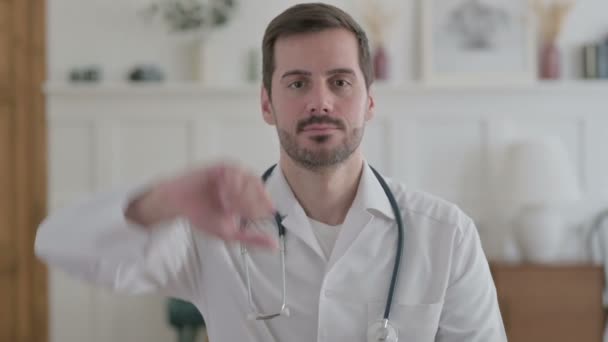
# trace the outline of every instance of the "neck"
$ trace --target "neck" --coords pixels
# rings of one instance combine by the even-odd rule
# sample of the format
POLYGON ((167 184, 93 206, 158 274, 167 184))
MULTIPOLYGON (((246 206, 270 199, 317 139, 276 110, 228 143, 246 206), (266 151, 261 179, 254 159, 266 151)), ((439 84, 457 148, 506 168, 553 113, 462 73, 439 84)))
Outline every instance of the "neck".
POLYGON ((343 222, 355 198, 363 166, 363 159, 361 153, 357 150, 345 161, 335 166, 317 170, 309 170, 297 164, 282 151, 280 161, 280 165, 284 175, 296 198, 306 213, 308 217, 329 225, 339 225, 343 222))

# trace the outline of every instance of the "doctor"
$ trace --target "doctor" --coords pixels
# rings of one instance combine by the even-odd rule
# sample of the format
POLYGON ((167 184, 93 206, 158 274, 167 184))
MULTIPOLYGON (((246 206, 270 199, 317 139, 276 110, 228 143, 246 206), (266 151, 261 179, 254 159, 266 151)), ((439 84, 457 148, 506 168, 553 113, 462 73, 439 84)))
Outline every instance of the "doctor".
POLYGON ((266 180, 235 164, 209 165, 157 183, 102 195, 53 214, 39 227, 35 253, 47 263, 100 286, 127 293, 157 292, 191 301, 200 309, 206 321, 211 342, 236 341, 397 341, 489 342, 506 340, 494 286, 474 223, 454 205, 386 179, 388 190, 382 189, 383 176, 376 176, 363 157, 360 145, 366 124, 374 115, 374 99, 370 92, 372 69, 367 37, 355 20, 339 9, 322 3, 291 6, 268 25, 263 40, 263 84, 260 103, 265 122, 276 127, 281 145, 279 163, 266 180), (390 299, 390 324, 382 324, 394 273, 394 291, 390 299), (403 221, 403 247, 399 255, 398 220, 403 221), (284 245, 279 243, 279 227, 284 228, 284 245), (396 260, 400 261, 398 272, 393 272, 396 260), (394 196, 396 208, 392 207, 389 197, 394 196))

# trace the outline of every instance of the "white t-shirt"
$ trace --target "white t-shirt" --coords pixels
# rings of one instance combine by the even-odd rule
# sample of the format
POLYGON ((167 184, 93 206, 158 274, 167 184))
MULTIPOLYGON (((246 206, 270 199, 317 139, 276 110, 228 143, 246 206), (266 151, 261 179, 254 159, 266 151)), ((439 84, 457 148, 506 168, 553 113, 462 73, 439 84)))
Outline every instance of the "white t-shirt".
POLYGON ((332 226, 309 218, 312 229, 328 261, 336 241, 339 233, 343 225, 332 226))

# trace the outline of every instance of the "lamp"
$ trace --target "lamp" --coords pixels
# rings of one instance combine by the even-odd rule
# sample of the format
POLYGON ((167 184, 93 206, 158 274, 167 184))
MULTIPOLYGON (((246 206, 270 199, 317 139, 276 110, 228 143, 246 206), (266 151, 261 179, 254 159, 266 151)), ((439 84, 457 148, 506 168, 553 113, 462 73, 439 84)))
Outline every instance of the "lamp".
POLYGON ((508 200, 516 211, 515 237, 519 245, 524 258, 529 262, 544 263, 557 261, 566 236, 567 232, 560 210, 562 206, 579 200, 581 196, 578 182, 563 145, 556 140, 549 139, 516 142, 508 146, 505 167, 505 194, 508 200))

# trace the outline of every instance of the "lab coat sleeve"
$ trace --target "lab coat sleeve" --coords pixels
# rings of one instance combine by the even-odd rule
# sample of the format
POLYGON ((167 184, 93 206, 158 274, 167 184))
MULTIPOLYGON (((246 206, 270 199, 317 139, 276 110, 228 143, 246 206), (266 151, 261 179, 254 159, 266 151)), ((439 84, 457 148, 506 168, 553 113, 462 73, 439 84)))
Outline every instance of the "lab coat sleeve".
POLYGON ((452 261, 449 278, 449 282, 444 301, 444 305, 440 320, 436 342, 468 342, 507 341, 506 336, 497 300, 496 291, 485 254, 482 249, 478 233, 472 221, 468 219, 462 227, 460 236, 455 239, 455 246, 453 250, 452 261))
POLYGON ((38 229, 35 244, 35 254, 50 266, 60 269, 71 275, 99 286, 119 292, 134 294, 154 292, 189 300, 196 296, 202 271, 196 240, 192 231, 186 221, 180 220, 147 229, 125 220, 124 212, 130 200, 145 189, 139 188, 134 190, 120 191, 99 195, 72 206, 57 211, 45 219, 38 229))

